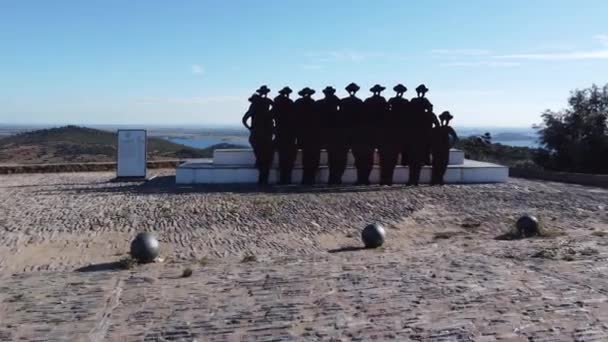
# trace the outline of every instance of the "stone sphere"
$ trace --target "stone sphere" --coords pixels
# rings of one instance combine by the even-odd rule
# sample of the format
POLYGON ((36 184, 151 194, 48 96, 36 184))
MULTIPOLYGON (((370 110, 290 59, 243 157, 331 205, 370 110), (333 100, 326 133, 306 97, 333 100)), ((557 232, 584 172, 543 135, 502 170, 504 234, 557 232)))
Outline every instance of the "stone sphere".
POLYGON ((154 234, 147 232, 139 233, 131 243, 130 252, 131 256, 138 261, 143 263, 152 262, 159 256, 160 250, 159 242, 154 234))
POLYGON ((529 237, 534 236, 539 234, 539 223, 536 217, 527 214, 522 216, 518 219, 516 223, 516 227, 520 236, 525 237, 529 237))
POLYGON ((370 224, 365 227, 362 232, 361 236, 364 244, 366 248, 376 248, 382 246, 385 240, 385 235, 386 235, 384 227, 379 224, 373 223, 375 224, 370 224))

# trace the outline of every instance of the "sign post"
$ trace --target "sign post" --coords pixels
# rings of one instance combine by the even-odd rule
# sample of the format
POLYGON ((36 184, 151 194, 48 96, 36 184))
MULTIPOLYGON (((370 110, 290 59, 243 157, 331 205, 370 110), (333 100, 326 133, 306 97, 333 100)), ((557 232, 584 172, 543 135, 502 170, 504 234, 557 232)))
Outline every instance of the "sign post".
POLYGON ((130 178, 145 179, 147 176, 147 134, 146 130, 118 130, 117 135, 117 178, 130 178))

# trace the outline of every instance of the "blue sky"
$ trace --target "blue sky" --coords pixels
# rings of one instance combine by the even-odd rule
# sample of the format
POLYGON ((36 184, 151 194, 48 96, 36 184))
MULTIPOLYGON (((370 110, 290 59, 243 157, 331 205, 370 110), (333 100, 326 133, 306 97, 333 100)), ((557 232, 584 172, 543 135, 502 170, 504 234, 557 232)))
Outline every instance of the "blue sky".
MULTIPOLYGON (((275 92, 285 84, 297 89, 308 85, 318 90, 333 84, 344 95, 343 87, 353 80, 361 85, 360 98, 369 96, 368 89, 375 83, 386 85, 389 90, 399 81, 410 89, 405 96, 414 97, 413 89, 423 81, 430 89, 428 95, 437 111, 450 110, 455 116, 454 124, 464 126, 529 126, 540 121, 539 116, 545 108, 558 109, 564 107, 570 90, 608 82, 608 0, 569 1, 564 0, 456 1, 356 1, 186 1, 120 0, 90 1, 0 0, 0 124, 136 124, 193 125, 238 124, 247 104, 247 98, 260 84, 267 84, 275 92)), ((385 91, 385 97, 394 96, 392 91, 385 91)))

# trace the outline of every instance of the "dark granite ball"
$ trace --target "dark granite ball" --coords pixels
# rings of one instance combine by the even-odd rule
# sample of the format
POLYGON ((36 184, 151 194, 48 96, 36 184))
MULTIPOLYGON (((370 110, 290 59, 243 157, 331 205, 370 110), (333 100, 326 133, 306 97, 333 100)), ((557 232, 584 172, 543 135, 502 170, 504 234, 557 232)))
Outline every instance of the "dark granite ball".
POLYGON ((517 230, 521 237, 531 237, 539 234, 539 224, 537 218, 533 216, 527 214, 522 216, 517 220, 516 225, 517 230))
POLYGON ((138 261, 143 263, 152 262, 159 256, 160 248, 159 243, 157 239, 154 234, 147 232, 139 233, 131 243, 130 252, 131 256, 138 261))
POLYGON ((375 224, 370 224, 363 229, 361 236, 364 244, 366 248, 376 248, 382 246, 385 240, 385 229, 379 224, 373 223, 375 224))

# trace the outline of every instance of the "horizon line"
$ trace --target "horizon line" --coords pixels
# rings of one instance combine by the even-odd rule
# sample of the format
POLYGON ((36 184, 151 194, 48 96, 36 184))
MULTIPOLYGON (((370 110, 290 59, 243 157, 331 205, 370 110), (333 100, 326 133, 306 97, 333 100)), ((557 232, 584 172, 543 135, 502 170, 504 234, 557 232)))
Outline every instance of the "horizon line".
MULTIPOLYGON (((169 124, 160 124, 156 123, 144 124, 140 123, 118 124, 80 123, 0 123, 0 127, 50 127, 73 126, 88 127, 86 126, 109 127, 132 126, 146 126, 151 127, 174 128, 241 128, 246 129, 240 124, 199 124, 191 123, 169 124)), ((495 125, 497 124, 479 125, 475 124, 471 125, 453 125, 453 127, 472 128, 528 128, 532 129, 535 124, 534 123, 527 125, 495 125)))

